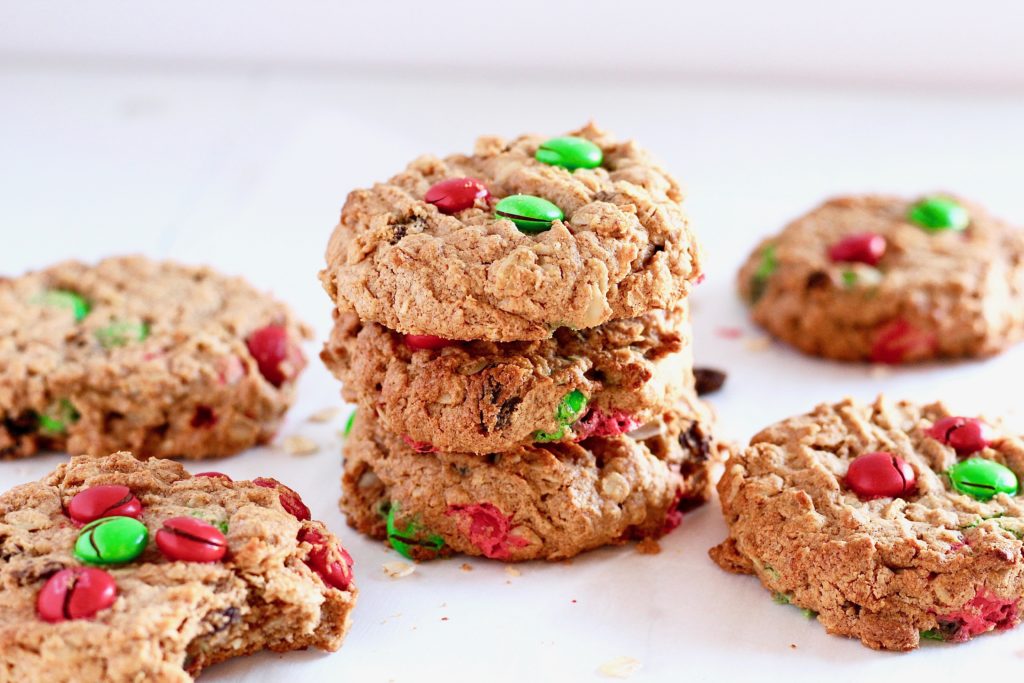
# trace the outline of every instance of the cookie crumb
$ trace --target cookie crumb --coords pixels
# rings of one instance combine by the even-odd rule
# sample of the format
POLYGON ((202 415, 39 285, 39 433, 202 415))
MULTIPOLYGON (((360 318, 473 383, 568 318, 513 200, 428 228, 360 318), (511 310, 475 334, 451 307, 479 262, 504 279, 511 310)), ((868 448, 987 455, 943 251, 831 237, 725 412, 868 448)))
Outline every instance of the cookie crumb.
POLYGON ((883 379, 892 375, 892 368, 885 365, 873 365, 870 370, 870 376, 875 379, 883 379))
POLYGON ((655 555, 660 554, 662 549, 659 543, 655 539, 649 538, 645 538, 637 542, 636 549, 639 554, 646 555, 655 555))
POLYGON ((318 452, 319 448, 315 441, 300 435, 293 435, 284 439, 282 443, 284 450, 291 455, 310 455, 318 452))
POLYGON ((309 422, 318 423, 323 423, 330 422, 333 418, 337 416, 340 411, 340 409, 336 407, 327 407, 311 414, 307 419, 309 422))
POLYGON ((627 678, 631 676, 640 669, 641 665, 640 661, 634 658, 624 656, 620 656, 603 664, 598 668, 598 672, 602 675, 607 677, 622 678, 627 678))
POLYGON ((387 576, 394 579, 403 578, 412 574, 416 569, 415 565, 399 561, 382 564, 382 569, 387 576))
POLYGON ((521 571, 515 567, 509 565, 505 565, 505 572, 508 576, 513 577, 517 577, 521 576, 521 571))
POLYGON ((460 569, 465 572, 468 572, 473 570, 473 566, 465 562, 461 564, 460 569))
POLYGON ((768 337, 760 336, 753 336, 745 339, 744 342, 744 348, 749 351, 754 352, 763 352, 768 350, 771 345, 771 341, 768 337))

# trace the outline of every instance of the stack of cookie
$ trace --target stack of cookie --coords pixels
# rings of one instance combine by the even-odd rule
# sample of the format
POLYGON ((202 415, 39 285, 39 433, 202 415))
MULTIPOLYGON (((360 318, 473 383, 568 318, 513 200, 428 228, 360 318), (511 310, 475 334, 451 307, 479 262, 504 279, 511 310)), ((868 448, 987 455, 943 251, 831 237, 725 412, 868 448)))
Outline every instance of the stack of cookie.
POLYGON ((342 506, 351 525, 365 534, 387 539, 398 552, 418 560, 458 551, 502 560, 559 559, 624 539, 657 537, 678 525, 683 510, 706 500, 709 466, 717 454, 706 412, 695 397, 687 294, 701 275, 699 249, 682 208, 678 184, 632 142, 617 142, 591 125, 562 138, 479 139, 473 156, 421 157, 389 182, 350 194, 328 247, 322 281, 334 304, 335 325, 321 358, 343 384, 343 398, 359 405, 346 440, 342 506))

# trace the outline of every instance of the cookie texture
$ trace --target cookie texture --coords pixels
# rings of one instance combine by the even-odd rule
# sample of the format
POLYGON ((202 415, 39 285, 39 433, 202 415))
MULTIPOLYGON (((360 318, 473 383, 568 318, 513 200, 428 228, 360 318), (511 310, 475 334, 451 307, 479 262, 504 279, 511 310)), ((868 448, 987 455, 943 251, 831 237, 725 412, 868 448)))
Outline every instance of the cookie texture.
POLYGON ((376 415, 382 428, 422 445, 420 449, 486 454, 534 444, 538 433, 553 435, 561 431, 561 440, 579 440, 591 435, 608 436, 631 431, 677 404, 685 391, 693 391, 692 354, 687 306, 685 301, 671 311, 653 311, 637 318, 613 321, 585 330, 558 329, 550 339, 516 342, 467 341, 440 349, 414 349, 405 343, 403 335, 375 323, 361 323, 353 313, 338 314, 332 333, 320 356, 343 385, 343 398, 376 415), (580 392, 587 402, 576 423, 563 430, 559 420, 559 406, 570 392, 580 392))
POLYGON ((306 363, 298 344, 311 334, 286 307, 237 278, 228 278, 208 269, 133 257, 116 257, 91 265, 69 261, 16 278, 0 279, 0 457, 18 459, 44 449, 96 454, 128 449, 140 457, 199 457, 228 455, 271 439, 294 398, 295 380, 306 363))
POLYGON ((397 436, 382 429, 372 414, 359 413, 345 447, 342 506, 350 525, 365 534, 389 541, 415 559, 426 559, 455 552, 512 562, 537 559, 560 560, 599 546, 643 538, 657 538, 678 526, 684 510, 700 505, 709 496, 709 468, 719 457, 720 447, 713 439, 706 411, 699 416, 672 410, 628 436, 593 437, 579 443, 566 442, 525 446, 482 458, 473 454, 415 452, 397 436))
POLYGON ((718 486, 729 538, 710 552, 713 559, 728 571, 754 574, 778 599, 812 611, 830 633, 857 638, 871 648, 895 650, 916 649, 921 638, 961 642, 988 631, 1007 629, 1019 624, 1024 583, 1024 510, 1020 496, 1005 492, 983 500, 952 484, 950 469, 968 459, 981 459, 991 468, 998 462, 1019 476, 1024 470, 1024 441, 993 431, 969 444, 957 440, 949 423, 978 422, 969 418, 942 421, 951 413, 940 403, 921 406, 905 402, 893 403, 881 397, 869 406, 846 400, 770 426, 753 438, 749 447, 732 455, 718 486), (910 467, 903 495, 862 498, 854 489, 851 461, 881 451, 910 467))
POLYGON ((534 157, 544 138, 530 134, 508 141, 495 137, 480 137, 472 155, 423 156, 385 183, 350 193, 328 246, 321 281, 338 310, 403 333, 429 334, 451 339, 505 341, 547 339, 557 327, 590 328, 613 319, 631 318, 655 309, 671 309, 701 275, 700 253, 682 206, 683 196, 675 180, 632 141, 620 142, 590 124, 570 134, 595 142, 604 154, 601 167, 572 170, 539 162, 534 157), (537 234, 522 233, 510 219, 495 217, 493 202, 518 193, 553 201, 565 216, 537 234), (476 178, 488 189, 492 201, 481 200, 469 208, 448 215, 424 198, 434 184, 456 177, 476 178))
MULTIPOLYGON (((41 681, 189 681, 205 667, 226 659, 266 649, 283 652, 310 647, 336 651, 346 633, 357 592, 351 580, 350 561, 334 537, 320 522, 312 521, 297 494, 273 480, 233 481, 223 477, 192 477, 177 463, 166 460, 139 461, 126 452, 104 457, 75 457, 39 482, 20 486, 0 496, 0 667, 4 680, 41 681), (88 618, 67 618, 80 594, 66 600, 55 621, 43 621, 36 607, 48 580, 64 568, 83 566, 72 552, 82 529, 68 517, 75 496, 89 488, 114 485, 127 487, 142 506, 138 518, 149 530, 149 541, 141 555, 126 564, 101 566, 116 585, 116 601, 88 618), (168 519, 181 517, 203 520, 223 530, 227 548, 222 559, 214 561, 174 561, 167 556, 159 536, 168 519), (325 566, 332 566, 336 574, 321 573, 325 566)), ((87 587, 78 584, 67 587, 70 595, 87 587)))
POLYGON ((907 363, 939 358, 975 357, 996 354, 1024 336, 1024 232, 988 214, 981 206, 961 199, 951 199, 967 217, 966 225, 951 229, 928 229, 910 218, 919 199, 867 195, 834 198, 789 224, 781 233, 762 242, 739 271, 738 282, 742 297, 751 303, 752 318, 776 337, 809 354, 840 360, 907 363), (872 235, 878 237, 869 245, 863 240, 872 235))

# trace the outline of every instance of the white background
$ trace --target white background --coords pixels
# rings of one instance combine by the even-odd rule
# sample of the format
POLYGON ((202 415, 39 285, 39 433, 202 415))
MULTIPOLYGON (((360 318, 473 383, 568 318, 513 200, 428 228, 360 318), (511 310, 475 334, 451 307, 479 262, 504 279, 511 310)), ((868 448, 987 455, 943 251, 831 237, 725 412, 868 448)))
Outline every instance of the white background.
MULTIPOLYGON (((1007 416, 1018 431, 1024 348, 990 361, 898 370, 888 374, 804 358, 778 345, 762 351, 732 288, 735 269, 755 240, 832 193, 878 190, 911 193, 950 188, 976 198, 1008 218, 1024 223, 1024 66, 1014 2, 829 4, 808 2, 675 4, 522 2, 499 11, 486 3, 447 2, 448 16, 418 2, 349 7, 324 3, 16 3, 0 2, 0 269, 7 276, 63 258, 134 252, 216 265, 286 299, 324 338, 331 309, 316 280, 324 246, 347 190, 385 178, 421 152, 469 151, 477 133, 562 132, 590 119, 647 145, 689 187, 689 206, 708 253, 708 280, 695 295, 697 362, 729 371, 728 387, 714 398, 724 435, 742 442, 769 422, 849 394, 868 399, 881 390, 900 398, 945 399, 962 412, 1007 416), (744 330, 738 341, 718 334, 724 326, 744 330)), ((301 491, 315 514, 342 535, 355 559, 361 594, 352 631, 339 654, 261 655, 213 667, 203 680, 461 681, 598 680, 597 667, 616 656, 635 657, 643 665, 631 680, 879 680, 1014 674, 1024 666, 1024 631, 984 637, 961 647, 929 645, 909 655, 876 653, 825 632, 794 609, 776 606, 754 579, 723 574, 705 555, 726 533, 715 502, 690 515, 656 556, 641 556, 630 546, 593 552, 566 564, 524 564, 514 578, 499 563, 458 559, 421 565, 410 578, 388 580, 380 566, 398 556, 348 530, 337 508, 341 414, 330 426, 307 423, 307 415, 338 402, 336 384, 315 359, 317 344, 309 345, 310 364, 284 435, 304 433, 322 446, 315 456, 291 456, 271 447, 190 469, 220 469, 236 477, 276 476, 301 491)), ((44 475, 64 456, 51 455, 0 465, 2 488, 44 475)))

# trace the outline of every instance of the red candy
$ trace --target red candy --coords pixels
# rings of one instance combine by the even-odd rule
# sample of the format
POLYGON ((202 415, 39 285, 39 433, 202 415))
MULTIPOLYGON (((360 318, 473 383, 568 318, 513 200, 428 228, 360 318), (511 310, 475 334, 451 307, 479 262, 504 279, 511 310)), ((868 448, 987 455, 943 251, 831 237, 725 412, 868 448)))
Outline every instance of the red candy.
POLYGON ((280 387, 283 383, 297 375, 305 365, 305 359, 298 347, 292 344, 283 325, 269 325, 255 331, 247 338, 246 343, 250 353, 256 361, 260 372, 267 381, 276 387, 280 387))
POLYGON ((210 406, 200 405, 195 408, 190 424, 194 428, 210 428, 216 425, 218 418, 215 412, 210 406))
POLYGON ((576 442, 581 441, 592 436, 603 437, 615 436, 627 433, 637 429, 640 425, 636 418, 624 411, 618 410, 608 413, 600 409, 592 409, 582 418, 573 425, 576 442))
POLYGON ((422 442, 413 440, 409 435, 402 435, 403 441, 416 453, 424 454, 437 452, 438 450, 434 445, 429 442, 422 442))
POLYGON ((79 524, 87 524, 99 518, 113 516, 122 516, 138 518, 142 511, 141 502, 133 495, 128 487, 119 485, 99 485, 82 490, 72 498, 68 505, 68 513, 72 520, 79 524))
POLYGON ((899 319, 889 323, 877 331, 871 352, 871 360, 878 363, 891 364, 898 364, 927 358, 933 355, 937 342, 935 335, 929 332, 917 329, 904 320, 899 319))
POLYGON ((156 532, 155 541, 160 550, 168 559, 195 562, 215 562, 221 560, 227 552, 227 542, 223 533, 216 527, 205 521, 192 517, 176 517, 164 521, 162 528, 156 532))
POLYGON ((220 478, 224 479, 228 481, 232 481, 230 477, 224 473, 213 471, 207 471, 194 474, 193 477, 199 477, 220 478))
POLYGON ((436 206, 442 213, 451 214, 473 207, 479 200, 488 201, 491 195, 483 183, 473 178, 461 177, 444 180, 432 186, 424 196, 424 200, 436 206))
POLYGON ((829 258, 835 262, 859 262, 874 266, 878 264, 886 251, 887 243, 884 237, 875 233, 865 233, 847 236, 829 248, 829 258))
POLYGON ((349 554, 343 549, 330 544, 318 530, 310 528, 305 528, 300 531, 298 538, 299 542, 309 543, 312 547, 304 563, 320 576, 324 583, 340 590, 347 590, 351 584, 352 576, 351 569, 353 562, 349 554), (335 555, 341 559, 332 558, 332 550, 336 551, 335 555))
POLYGON ((846 485, 855 492, 860 499, 867 500, 885 497, 900 497, 912 493, 916 487, 916 475, 912 467, 901 458, 888 452, 873 452, 860 455, 849 466, 846 478, 846 485))
POLYGON ((450 505, 446 511, 446 516, 461 516, 463 531, 469 538, 471 543, 487 558, 505 560, 510 558, 511 547, 522 547, 528 545, 528 541, 521 537, 511 535, 512 520, 491 503, 479 503, 468 505, 450 505))
POLYGON ((57 572, 44 585, 37 597, 37 612, 41 619, 53 623, 73 619, 90 618, 98 612, 109 607, 115 602, 117 595, 116 583, 110 574, 101 569, 89 567, 72 567, 57 572))
POLYGON ((454 345, 458 342, 431 335, 417 335, 405 334, 404 341, 407 347, 412 350, 437 350, 454 345))
POLYGON ((976 452, 988 447, 995 436, 991 427, 977 418, 959 417, 946 417, 939 420, 926 432, 928 436, 954 448, 959 454, 964 455, 976 452))
POLYGON ((293 490, 272 478, 257 478, 251 481, 254 484, 261 487, 277 489, 280 493, 280 502, 282 506, 287 511, 299 520, 304 521, 311 519, 311 513, 309 509, 303 502, 300 496, 293 490))

